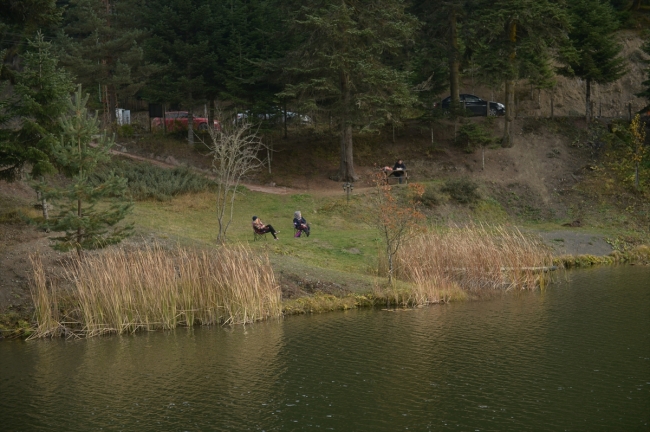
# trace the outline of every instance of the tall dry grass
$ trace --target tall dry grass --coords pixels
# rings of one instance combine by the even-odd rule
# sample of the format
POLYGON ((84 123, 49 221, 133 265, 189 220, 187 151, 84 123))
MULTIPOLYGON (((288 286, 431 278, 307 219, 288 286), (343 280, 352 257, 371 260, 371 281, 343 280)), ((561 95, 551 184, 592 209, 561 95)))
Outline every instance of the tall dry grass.
POLYGON ((60 336, 63 327, 60 322, 60 317, 58 305, 58 299, 56 295, 52 295, 52 284, 48 280, 39 255, 32 255, 29 257, 33 268, 33 273, 31 279, 30 290, 35 309, 35 314, 38 318, 36 331, 32 335, 38 334, 42 337, 54 336, 60 336))
POLYGON ((65 268, 62 284, 48 281, 38 258, 34 258, 34 271, 32 295, 35 304, 38 327, 33 337, 41 337, 74 334, 88 337, 109 333, 130 333, 139 330, 171 329, 180 326, 248 323, 282 315, 281 292, 267 257, 256 256, 245 246, 224 247, 217 250, 198 250, 179 247, 168 251, 158 244, 134 251, 114 248, 97 255, 73 260, 65 268))
POLYGON ((428 232, 412 239, 406 246, 398 259, 398 269, 400 277, 414 284, 414 294, 423 304, 429 299, 439 299, 442 291, 452 292, 459 288, 466 291, 526 289, 531 290, 544 285, 551 275, 546 271, 553 266, 551 251, 543 243, 541 239, 524 234, 516 228, 509 228, 471 225, 466 227, 455 227, 439 232, 428 232))

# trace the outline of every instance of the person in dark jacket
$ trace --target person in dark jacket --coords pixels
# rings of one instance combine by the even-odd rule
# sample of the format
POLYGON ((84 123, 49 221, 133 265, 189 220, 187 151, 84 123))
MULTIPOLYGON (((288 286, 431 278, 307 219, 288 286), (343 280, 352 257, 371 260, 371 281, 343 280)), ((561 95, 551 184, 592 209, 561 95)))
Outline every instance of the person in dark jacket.
POLYGON ((296 211, 294 214, 294 218, 293 221, 294 227, 297 231, 295 237, 299 237, 303 231, 309 238, 310 232, 310 227, 306 220, 302 216, 300 211, 296 211))
POLYGON ((393 172, 392 175, 398 178, 399 184, 403 183, 402 182, 402 178, 404 175, 404 171, 406 170, 406 166, 404 165, 403 160, 399 159, 395 164, 393 168, 393 172))
POLYGON ((266 225, 256 216, 252 216, 252 225, 255 232, 259 234, 264 234, 270 232, 273 236, 275 240, 279 240, 276 234, 280 231, 276 231, 271 225, 266 225))

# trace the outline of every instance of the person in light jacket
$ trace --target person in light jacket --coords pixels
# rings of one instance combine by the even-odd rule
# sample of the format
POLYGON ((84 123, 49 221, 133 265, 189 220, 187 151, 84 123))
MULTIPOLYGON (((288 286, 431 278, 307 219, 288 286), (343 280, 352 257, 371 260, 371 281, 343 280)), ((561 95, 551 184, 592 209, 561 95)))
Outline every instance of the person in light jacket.
POLYGON ((296 211, 294 214, 294 218, 293 221, 294 227, 297 231, 294 237, 300 237, 303 232, 304 232, 308 238, 310 234, 310 227, 306 220, 302 216, 300 211, 296 211))

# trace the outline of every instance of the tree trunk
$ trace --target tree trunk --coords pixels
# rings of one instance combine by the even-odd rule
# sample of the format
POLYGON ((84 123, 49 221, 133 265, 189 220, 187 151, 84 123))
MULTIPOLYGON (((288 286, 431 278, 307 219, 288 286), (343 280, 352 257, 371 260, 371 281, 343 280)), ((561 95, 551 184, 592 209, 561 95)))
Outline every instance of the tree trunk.
POLYGON ((166 115, 167 105, 165 102, 163 105, 163 133, 164 135, 167 134, 168 130, 167 125, 167 119, 166 115))
POLYGON ((287 121, 287 114, 286 101, 284 101, 283 104, 283 113, 284 133, 284 138, 286 139, 288 138, 287 121))
POLYGON ((214 120, 215 114, 214 105, 214 101, 211 97, 209 103, 209 107, 207 116, 208 120, 208 127, 212 129, 214 129, 214 120))
POLYGON ((388 283, 391 284, 392 284, 393 269, 393 258, 391 252, 390 254, 390 250, 387 251, 388 255, 388 283))
POLYGON ((504 118, 504 134, 502 142, 502 147, 508 148, 513 146, 512 129, 512 125, 514 118, 514 114, 515 106, 514 99, 515 83, 514 79, 508 79, 505 84, 505 98, 506 114, 504 118))
POLYGON ((639 162, 635 162, 635 187, 636 191, 639 191, 639 162))
POLYGON ((346 159, 345 161, 346 153, 346 118, 341 118, 340 127, 341 127, 340 134, 340 159, 339 176, 339 180, 345 181, 346 169, 346 159))
POLYGON ((346 128, 346 170, 347 168, 345 179, 347 181, 355 181, 359 179, 355 172, 353 160, 353 146, 352 125, 348 124, 346 128))
POLYGON ((550 116, 552 120, 554 117, 554 90, 551 94, 550 107, 551 111, 551 115, 550 116))
POLYGON ((191 106, 188 110, 188 143, 193 146, 194 142, 193 121, 193 112, 191 106))
POLYGON ((591 111, 591 79, 587 77, 586 82, 586 114, 585 118, 588 125, 590 123, 592 114, 591 111))
POLYGON ((347 74, 345 72, 341 72, 341 88, 343 96, 343 106, 341 122, 341 157, 339 173, 340 180, 345 181, 355 181, 359 178, 355 173, 353 162, 353 151, 352 126, 349 122, 349 113, 351 101, 351 92, 349 86, 347 74))
MULTIPOLYGON (((512 128, 512 124, 514 117, 515 103, 514 105, 515 76, 510 76, 505 83, 505 107, 506 111, 504 121, 504 134, 502 142, 502 147, 513 147, 512 128)), ((509 60, 513 70, 516 57, 516 45, 517 25, 514 19, 510 22, 509 29, 510 51, 509 60)))
MULTIPOLYGON (((41 193, 38 193, 39 197, 41 201, 43 218, 45 221, 49 221, 49 216, 48 203, 41 193)), ((43 176, 40 177, 41 183, 45 183, 44 178, 43 176)), ((49 233, 49 228, 45 231, 49 233)))
POLYGON ((451 11, 449 16, 450 20, 450 37, 449 44, 450 48, 449 53, 450 83, 451 107, 457 109, 460 104, 459 92, 460 82, 459 71, 460 67, 457 25, 457 15, 455 11, 451 11))
POLYGON ((117 120, 116 111, 118 103, 117 98, 116 90, 114 85, 108 85, 107 88, 108 107, 109 111, 108 116, 111 125, 115 124, 117 120))

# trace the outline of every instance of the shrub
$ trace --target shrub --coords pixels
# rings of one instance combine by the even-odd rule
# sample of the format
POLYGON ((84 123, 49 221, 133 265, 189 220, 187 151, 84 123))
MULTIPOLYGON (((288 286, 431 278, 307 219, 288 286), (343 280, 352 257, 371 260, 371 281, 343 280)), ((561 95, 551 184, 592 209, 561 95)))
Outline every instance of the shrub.
POLYGON ((470 180, 464 179, 452 180, 447 181, 441 190, 450 195, 452 199, 462 204, 469 204, 474 203, 480 199, 480 195, 477 193, 478 185, 470 180))
POLYGON ((118 136, 121 138, 129 138, 133 136, 134 136, 134 126, 130 124, 126 124, 118 127, 117 132, 118 136))
POLYGON ((440 198, 437 193, 436 189, 431 185, 427 185, 424 192, 420 199, 421 203, 426 207, 431 208, 440 204, 440 198))
POLYGON ((474 123, 468 123, 460 126, 457 143, 466 145, 465 149, 468 153, 472 153, 477 148, 487 146, 495 142, 495 137, 492 136, 489 130, 485 129, 482 124, 474 123))
POLYGON ((196 173, 186 167, 180 167, 172 169, 167 169, 144 163, 139 163, 121 160, 115 160, 99 169, 93 176, 93 181, 99 184, 113 172, 119 176, 128 179, 128 188, 132 197, 137 200, 154 199, 162 201, 169 200, 173 197, 182 194, 199 192, 208 190, 214 186, 214 182, 202 175, 196 173))

